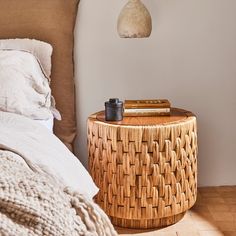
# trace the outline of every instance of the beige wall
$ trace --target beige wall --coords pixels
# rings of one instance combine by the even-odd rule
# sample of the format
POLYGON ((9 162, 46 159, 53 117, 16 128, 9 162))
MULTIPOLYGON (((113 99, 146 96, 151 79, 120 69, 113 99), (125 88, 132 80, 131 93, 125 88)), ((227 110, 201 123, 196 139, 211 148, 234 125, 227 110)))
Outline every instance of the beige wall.
POLYGON ((116 22, 119 11, 126 2, 125 0, 82 0, 80 5, 79 16, 76 29, 76 74, 78 125, 79 138, 78 142, 79 156, 83 163, 87 163, 86 142, 86 119, 89 114, 102 109, 104 101, 110 97, 118 97, 122 99, 169 98, 174 106, 188 109, 194 112, 198 118, 199 140, 199 185, 219 185, 236 184, 236 78, 236 0, 144 0, 153 17, 153 32, 150 39, 120 39, 116 32, 116 22))

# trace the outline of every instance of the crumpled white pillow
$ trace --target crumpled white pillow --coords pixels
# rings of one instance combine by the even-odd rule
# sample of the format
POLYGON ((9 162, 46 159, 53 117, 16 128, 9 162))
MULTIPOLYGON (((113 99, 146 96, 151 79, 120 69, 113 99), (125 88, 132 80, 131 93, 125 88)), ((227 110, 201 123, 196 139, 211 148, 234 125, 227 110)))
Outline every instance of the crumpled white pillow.
POLYGON ((15 39, 0 39, 0 49, 7 49, 22 50, 27 51, 33 54, 40 62, 47 76, 50 77, 51 73, 51 58, 53 49, 51 45, 49 43, 34 39, 22 38, 17 38, 15 39))
POLYGON ((51 90, 49 84, 50 80, 49 79, 44 72, 40 63, 34 55, 26 51, 18 50, 4 49, 0 49, 0 110, 3 111, 10 112, 18 114, 23 115, 32 119, 37 119, 42 120, 49 119, 52 113, 56 119, 61 119, 60 114, 55 108, 55 103, 54 99, 51 94, 51 90))

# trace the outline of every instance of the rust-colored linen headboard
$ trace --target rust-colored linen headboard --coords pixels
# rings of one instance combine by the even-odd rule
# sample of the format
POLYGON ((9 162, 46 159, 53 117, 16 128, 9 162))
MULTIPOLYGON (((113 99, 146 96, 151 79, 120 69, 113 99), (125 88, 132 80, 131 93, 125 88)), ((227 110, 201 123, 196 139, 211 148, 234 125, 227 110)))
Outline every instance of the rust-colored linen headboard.
POLYGON ((74 28, 79 0, 0 0, 0 39, 17 38, 28 38, 41 40, 49 43, 53 46, 52 69, 52 80, 51 84, 53 96, 55 97, 58 108, 62 115, 62 121, 56 121, 54 132, 72 151, 73 147, 73 142, 76 135, 75 101, 74 76, 73 54, 74 42, 74 28))

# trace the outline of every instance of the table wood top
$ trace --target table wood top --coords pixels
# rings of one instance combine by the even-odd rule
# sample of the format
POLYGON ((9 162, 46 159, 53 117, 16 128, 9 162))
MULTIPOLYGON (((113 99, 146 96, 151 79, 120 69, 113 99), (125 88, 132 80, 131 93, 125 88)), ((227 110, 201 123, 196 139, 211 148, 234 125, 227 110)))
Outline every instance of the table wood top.
POLYGON ((164 125, 168 124, 184 122, 185 121, 191 117, 195 117, 194 114, 189 111, 177 108, 171 108, 171 112, 170 115, 164 116, 160 116, 134 117, 126 117, 121 121, 106 121, 105 118, 105 112, 103 111, 98 112, 89 117, 95 119, 95 120, 109 124, 115 125, 134 126, 158 125, 164 125))

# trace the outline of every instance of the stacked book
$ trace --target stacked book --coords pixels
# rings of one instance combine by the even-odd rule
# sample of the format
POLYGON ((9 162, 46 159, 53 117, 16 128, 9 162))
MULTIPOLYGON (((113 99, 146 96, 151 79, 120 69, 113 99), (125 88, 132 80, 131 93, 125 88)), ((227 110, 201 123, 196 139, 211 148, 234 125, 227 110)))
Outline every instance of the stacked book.
POLYGON ((170 109, 171 105, 169 101, 165 99, 157 99, 153 100, 125 100, 124 105, 124 116, 161 116, 170 115, 170 109))

